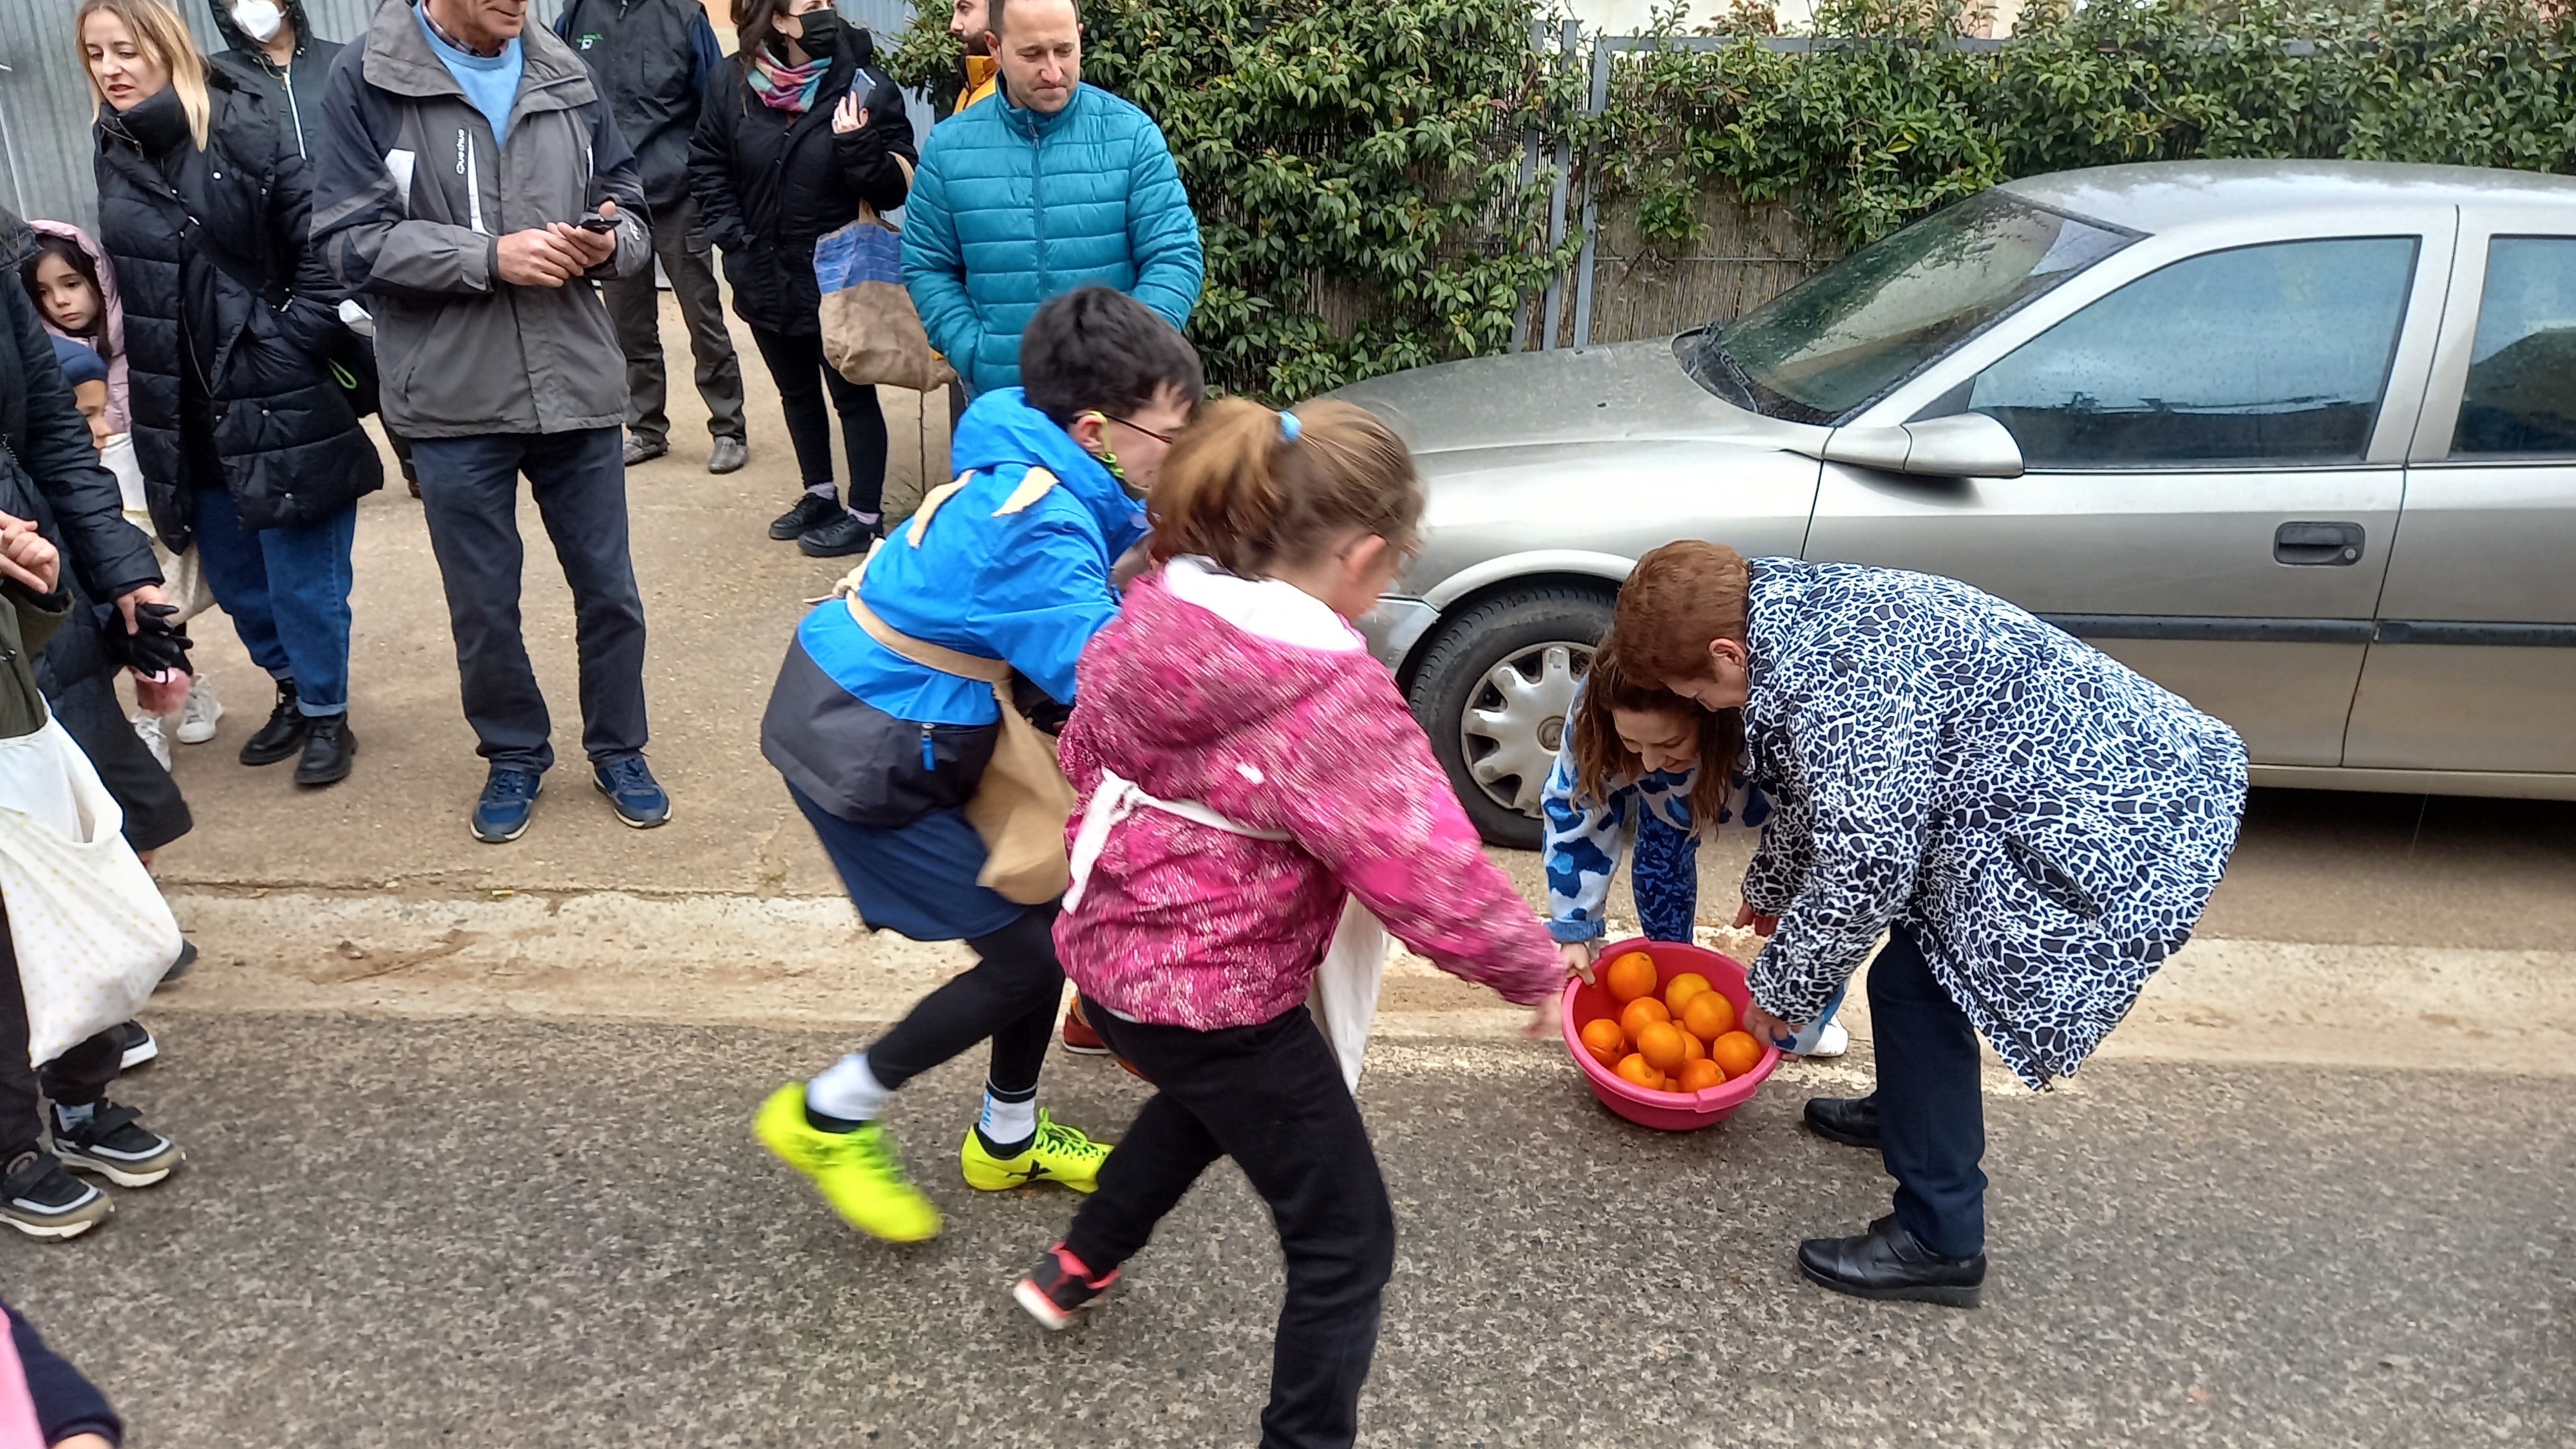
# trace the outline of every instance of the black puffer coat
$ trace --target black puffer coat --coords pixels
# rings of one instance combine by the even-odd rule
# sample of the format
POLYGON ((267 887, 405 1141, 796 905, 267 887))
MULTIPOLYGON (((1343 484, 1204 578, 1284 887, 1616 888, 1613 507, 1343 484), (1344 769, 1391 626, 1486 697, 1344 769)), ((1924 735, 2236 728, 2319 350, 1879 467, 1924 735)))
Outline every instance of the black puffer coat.
POLYGON ((721 250, 737 313, 754 328, 787 335, 812 336, 819 334, 819 292, 812 260, 818 238, 858 218, 862 201, 881 214, 904 204, 917 151, 900 90, 873 63, 873 38, 862 28, 843 25, 840 48, 809 110, 799 115, 767 107, 744 80, 745 55, 730 56, 712 76, 690 154, 689 178, 706 234, 721 250), (832 131, 832 113, 844 93, 859 91, 869 124, 844 135, 832 131))
POLYGON ((336 315, 342 296, 309 243, 309 177, 294 140, 266 100, 218 70, 207 77, 213 116, 205 151, 193 146, 175 90, 166 89, 122 114, 102 105, 97 126, 101 240, 117 270, 125 311, 134 440, 157 532, 176 551, 193 535, 196 487, 225 485, 249 529, 304 525, 331 517, 383 483, 381 460, 326 361, 332 349, 354 346, 336 315), (182 423, 188 395, 207 400, 198 421, 212 443, 182 423))

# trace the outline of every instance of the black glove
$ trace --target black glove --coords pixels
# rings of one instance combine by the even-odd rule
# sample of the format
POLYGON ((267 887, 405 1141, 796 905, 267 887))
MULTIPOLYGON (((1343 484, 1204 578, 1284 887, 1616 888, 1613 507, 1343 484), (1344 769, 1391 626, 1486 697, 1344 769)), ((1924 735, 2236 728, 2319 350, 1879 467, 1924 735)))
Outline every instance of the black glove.
POLYGON ((188 650, 193 646, 183 627, 169 622, 179 610, 171 604, 139 603, 135 609, 135 627, 131 633, 122 628, 122 619, 119 615, 104 632, 106 653, 118 664, 151 676, 173 670, 188 671, 188 650))

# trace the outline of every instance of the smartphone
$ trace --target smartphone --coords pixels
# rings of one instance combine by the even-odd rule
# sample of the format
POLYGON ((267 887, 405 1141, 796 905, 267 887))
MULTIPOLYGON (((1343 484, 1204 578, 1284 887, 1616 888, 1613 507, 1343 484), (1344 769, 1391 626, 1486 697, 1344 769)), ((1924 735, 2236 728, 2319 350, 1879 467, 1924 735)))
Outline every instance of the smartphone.
POLYGON ((585 231, 603 234, 613 232, 617 226, 617 217, 592 214, 583 218, 576 224, 585 231))

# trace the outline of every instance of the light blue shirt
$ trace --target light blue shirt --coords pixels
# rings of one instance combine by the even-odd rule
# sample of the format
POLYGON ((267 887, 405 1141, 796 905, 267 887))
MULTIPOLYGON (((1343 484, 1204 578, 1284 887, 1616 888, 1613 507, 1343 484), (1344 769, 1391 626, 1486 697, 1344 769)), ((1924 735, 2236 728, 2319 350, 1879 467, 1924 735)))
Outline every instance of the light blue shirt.
POLYGON ((457 82, 471 104, 488 119, 497 145, 503 144, 523 72, 523 51, 519 37, 508 39, 497 56, 483 57, 452 45, 431 26, 423 7, 414 7, 423 32, 432 49, 457 82))

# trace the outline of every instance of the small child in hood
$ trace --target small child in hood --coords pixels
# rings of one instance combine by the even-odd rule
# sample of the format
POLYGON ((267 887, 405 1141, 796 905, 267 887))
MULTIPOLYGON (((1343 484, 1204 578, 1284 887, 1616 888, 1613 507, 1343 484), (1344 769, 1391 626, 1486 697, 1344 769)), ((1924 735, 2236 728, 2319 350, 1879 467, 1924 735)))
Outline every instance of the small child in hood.
MULTIPOLYGON (((21 279, 51 334, 55 352, 106 466, 119 478, 125 518, 151 538, 169 596, 181 609, 169 622, 182 626, 212 603, 198 574, 194 547, 174 554, 158 535, 128 440, 129 405, 122 317, 111 265, 84 231, 67 223, 41 219, 31 224, 37 249, 20 264, 21 279)), ((212 740, 223 709, 203 672, 189 675, 175 735, 185 744, 212 740)), ((137 733, 165 769, 171 764, 163 714, 148 706, 132 720, 137 733)), ((138 681, 139 702, 146 687, 138 681)))
POLYGON ((1383 423, 1353 405, 1324 401, 1284 414, 1241 399, 1216 402, 1170 452, 1149 497, 1152 564, 1079 660, 1080 691, 1060 747, 1079 806, 1071 823, 1075 880, 1054 935, 1087 1019, 1113 1052, 1157 1089, 1111 1154, 1066 1236, 1016 1288, 1019 1303, 1052 1330, 1095 1301, 1209 1165, 1230 1155, 1269 1206, 1281 1239, 1287 1279, 1264 1442, 1350 1445, 1396 1244, 1394 1214, 1344 1068, 1306 1002, 1350 896, 1434 965, 1527 1006, 1549 999, 1565 981, 1554 944, 1510 881, 1490 862, 1390 675, 1348 622, 1373 608, 1414 544, 1424 496, 1409 453, 1383 423))

